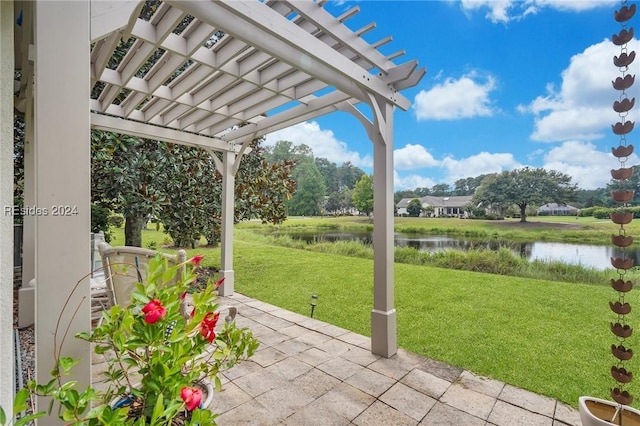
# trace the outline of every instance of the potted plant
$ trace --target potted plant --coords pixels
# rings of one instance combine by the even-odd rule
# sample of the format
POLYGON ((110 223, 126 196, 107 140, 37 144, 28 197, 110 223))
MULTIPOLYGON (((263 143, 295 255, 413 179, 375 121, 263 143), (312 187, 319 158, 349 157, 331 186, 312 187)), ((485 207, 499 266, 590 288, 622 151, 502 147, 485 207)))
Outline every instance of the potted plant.
MULTIPOLYGON (((158 256, 149 262, 149 270, 144 281, 137 284, 127 307, 116 305, 104 312, 102 320, 92 333, 79 333, 76 337, 92 343, 95 353, 104 355, 108 366, 103 374, 106 390, 98 390, 94 387, 78 391, 76 382, 63 380, 72 370, 75 360, 65 357, 57 357, 51 380, 45 384, 28 383, 27 389, 21 391, 15 399, 24 406, 25 394, 51 397, 48 414, 55 413, 65 424, 100 425, 215 425, 215 415, 206 408, 213 395, 213 388, 221 389, 220 372, 253 355, 259 344, 247 328, 238 328, 234 322, 222 321, 215 293, 222 280, 201 289, 197 288, 195 270, 203 256, 197 256, 180 265, 171 266, 166 260, 158 256)), ((0 414, 0 425, 5 421, 0 414)), ((37 412, 34 416, 45 415, 37 412)))

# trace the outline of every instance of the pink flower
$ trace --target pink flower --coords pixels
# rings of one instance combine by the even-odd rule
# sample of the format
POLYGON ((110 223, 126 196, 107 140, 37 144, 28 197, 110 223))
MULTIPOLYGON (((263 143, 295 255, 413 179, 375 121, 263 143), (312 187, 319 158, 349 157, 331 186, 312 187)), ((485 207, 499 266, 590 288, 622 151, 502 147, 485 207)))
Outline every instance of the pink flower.
POLYGON ((142 311, 145 315, 145 321, 150 324, 152 324, 164 318, 166 314, 166 309, 158 299, 153 299, 143 307, 142 311))
POLYGON ((221 285, 222 285, 225 279, 225 277, 221 278, 217 281, 215 285, 217 290, 221 285))
POLYGON ((201 323, 201 335, 205 338, 211 343, 214 341, 216 336, 215 331, 215 327, 219 318, 220 314, 218 313, 208 312, 205 316, 201 323))
POLYGON ((201 264, 200 263, 204 257, 204 255, 197 255, 188 260, 188 262, 194 264, 195 267, 197 267, 201 264))
POLYGON ((187 410, 192 411, 200 406, 202 399, 202 392, 200 389, 196 388, 182 387, 180 395, 186 406, 187 410))

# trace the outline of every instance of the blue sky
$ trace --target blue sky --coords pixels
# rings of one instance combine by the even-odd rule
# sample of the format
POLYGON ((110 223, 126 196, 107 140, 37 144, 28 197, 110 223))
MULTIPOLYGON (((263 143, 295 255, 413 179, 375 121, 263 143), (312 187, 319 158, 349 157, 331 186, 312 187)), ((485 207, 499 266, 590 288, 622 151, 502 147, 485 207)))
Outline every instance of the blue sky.
MULTIPOLYGON (((378 26, 363 37, 372 43, 390 35, 394 39, 380 49, 385 55, 404 49, 407 53, 393 61, 397 64, 416 59, 428 72, 417 86, 402 92, 413 103, 409 111, 395 110, 394 190, 428 187, 441 183, 453 184, 457 179, 529 166, 557 170, 569 174, 582 190, 603 187, 610 181, 609 170, 620 166, 610 152, 620 141, 611 131, 611 125, 620 120, 611 105, 620 97, 610 82, 622 75, 611 60, 621 52, 609 39, 622 28, 613 18, 613 12, 621 7, 617 0, 549 0, 333 1, 324 6, 336 16, 357 4, 361 12, 344 23, 354 31, 373 21, 378 26)), ((345 113, 334 113, 267 135, 267 145, 283 140, 310 146, 316 157, 323 157, 339 165, 347 161, 372 174, 372 145, 358 120, 345 113)), ((640 118, 640 82, 636 81, 627 94, 639 99, 629 118, 634 122, 640 118)), ((638 146, 639 127, 628 135, 628 141, 638 146)), ((631 66, 631 74, 640 74, 640 57, 631 66)), ((640 46, 637 35, 629 47, 640 55, 640 46)), ((636 154, 629 158, 628 166, 640 163, 636 154)), ((630 25, 638 27, 638 12, 630 25)))

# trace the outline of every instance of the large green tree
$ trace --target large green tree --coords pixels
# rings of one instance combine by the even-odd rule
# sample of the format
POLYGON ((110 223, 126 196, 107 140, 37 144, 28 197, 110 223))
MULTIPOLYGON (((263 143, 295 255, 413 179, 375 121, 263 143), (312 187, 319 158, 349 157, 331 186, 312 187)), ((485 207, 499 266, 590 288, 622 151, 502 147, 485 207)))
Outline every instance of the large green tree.
MULTIPOLYGON (((125 245, 141 246, 142 227, 149 215, 158 216, 177 246, 192 246, 204 235, 210 245, 219 241, 221 222, 221 178, 209 153, 202 149, 141 139, 108 132, 94 131, 92 135, 92 196, 94 202, 122 213, 125 217, 125 245)), ((236 179, 235 193, 236 199, 234 222, 257 217, 267 223, 280 223, 286 216, 285 202, 290 198, 295 186, 291 177, 293 162, 289 160, 268 164, 264 158, 264 151, 259 145, 260 140, 254 140, 251 145, 252 151, 242 157, 236 179)))
POLYGON ((557 171, 540 168, 533 168, 525 167, 525 168, 508 171, 485 177, 475 194, 473 200, 474 204, 480 204, 497 212, 502 216, 506 208, 515 204, 520 210, 520 222, 526 222, 526 207, 553 202, 563 204, 573 201, 577 195, 577 186, 571 182, 571 176, 557 171))
POLYGON ((338 190, 342 191, 341 190, 345 188, 349 188, 353 189, 357 183, 365 173, 359 168, 353 165, 351 162, 347 161, 342 164, 338 169, 338 190))
POLYGON ((368 217, 373 211, 374 194, 373 177, 365 173, 355 185, 352 195, 353 204, 360 212, 365 213, 368 217))
POLYGON ((294 178, 297 183, 295 192, 288 204, 288 210, 290 214, 302 216, 316 216, 322 214, 326 189, 323 177, 318 170, 314 162, 304 161, 297 166, 294 174, 294 178))
MULTIPOLYGON (((169 202, 165 204, 160 216, 173 240, 180 246, 194 246, 202 235, 210 246, 220 242, 222 219, 222 177, 209 153, 201 149, 172 145, 172 155, 177 161, 171 165, 174 174, 166 183, 168 191, 167 197, 169 202)), ((235 204, 233 222, 237 223, 244 220, 259 219, 264 223, 280 224, 286 217, 286 203, 291 197, 295 189, 295 183, 291 177, 294 161, 284 160, 267 164, 261 144, 262 138, 251 141, 251 151, 241 157, 238 171, 235 178, 235 204)))
POLYGON ((122 213, 125 218, 125 244, 133 246, 141 246, 141 231, 148 215, 159 215, 162 205, 166 200, 162 177, 166 170, 166 165, 169 159, 166 155, 166 144, 105 131, 93 130, 91 134, 92 170, 92 201, 103 207, 122 213))
POLYGON ((421 199, 415 198, 408 203, 407 209, 407 213, 412 217, 419 217, 422 210, 422 204, 420 200, 421 199))

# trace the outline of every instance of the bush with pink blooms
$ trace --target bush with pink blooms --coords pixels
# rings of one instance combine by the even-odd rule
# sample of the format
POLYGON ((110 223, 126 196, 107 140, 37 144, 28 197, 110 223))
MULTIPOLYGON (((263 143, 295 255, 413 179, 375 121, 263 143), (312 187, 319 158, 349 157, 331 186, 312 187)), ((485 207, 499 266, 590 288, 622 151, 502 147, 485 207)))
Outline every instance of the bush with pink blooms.
POLYGON ((50 396, 54 402, 49 409, 67 424, 82 425, 215 425, 215 414, 201 407, 203 400, 203 382, 209 381, 220 391, 221 385, 219 373, 252 356, 258 347, 258 342, 247 328, 238 328, 234 322, 219 321, 220 315, 215 290, 222 280, 192 294, 194 308, 185 314, 183 305, 185 297, 196 277, 193 270, 201 262, 201 255, 188 260, 185 271, 176 279, 179 270, 184 271, 184 265, 171 266, 158 256, 149 263, 149 270, 145 282, 138 284, 128 307, 114 306, 103 314, 102 321, 91 334, 81 333, 75 337, 92 342, 96 353, 104 355, 109 367, 103 372, 107 390, 99 392, 92 388, 77 390, 75 381, 62 381, 63 376, 69 374, 76 361, 64 357, 57 360, 52 380, 44 386, 31 382, 19 397, 21 401, 24 393, 50 396), (181 423, 173 423, 178 417, 181 423))

